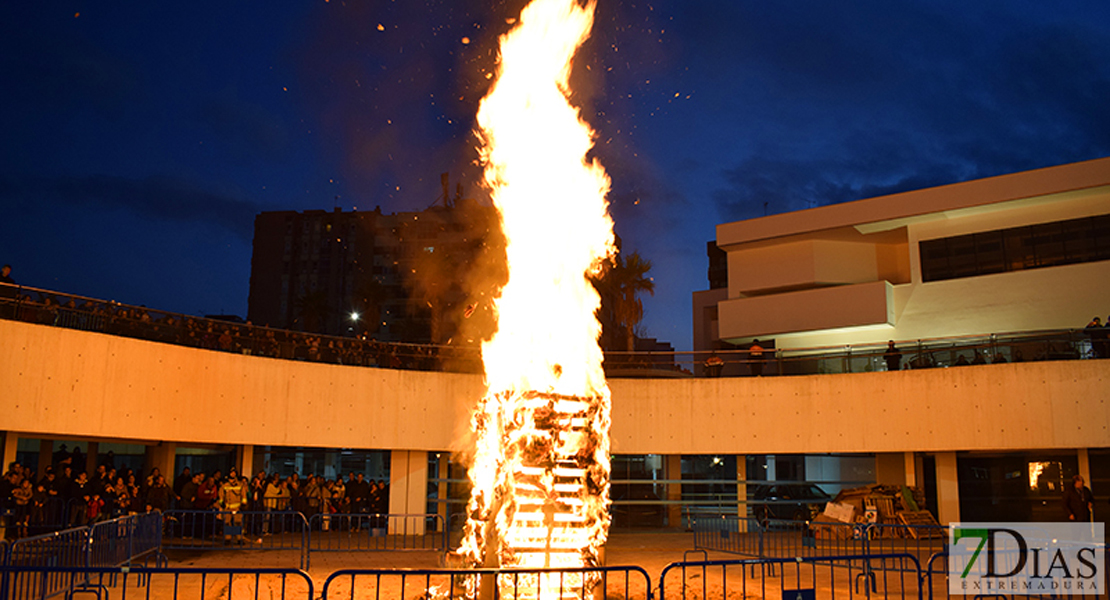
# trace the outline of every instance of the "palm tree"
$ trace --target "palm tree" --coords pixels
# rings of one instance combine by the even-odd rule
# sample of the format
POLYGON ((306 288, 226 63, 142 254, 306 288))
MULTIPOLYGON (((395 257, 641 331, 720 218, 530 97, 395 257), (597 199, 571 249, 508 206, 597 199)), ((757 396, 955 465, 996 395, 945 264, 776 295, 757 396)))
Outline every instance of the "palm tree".
POLYGON ((606 341, 602 344, 612 350, 621 340, 627 352, 634 352, 635 330, 643 317, 643 306, 639 296, 644 292, 654 295, 654 282, 647 274, 652 266, 651 261, 645 259, 637 252, 633 252, 626 258, 619 254, 611 260, 608 268, 594 281, 603 301, 599 316, 606 341))

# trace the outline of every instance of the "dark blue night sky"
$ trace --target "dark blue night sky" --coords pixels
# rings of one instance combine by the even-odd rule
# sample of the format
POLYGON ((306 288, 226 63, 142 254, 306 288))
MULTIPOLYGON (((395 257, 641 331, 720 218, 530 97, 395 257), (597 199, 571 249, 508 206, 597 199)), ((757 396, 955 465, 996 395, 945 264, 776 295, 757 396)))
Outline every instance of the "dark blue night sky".
MULTIPOLYGON (((468 196, 481 198, 471 128, 495 55, 496 41, 524 1, 350 1, 224 2, 5 2, 0 7, 0 263, 11 263, 18 283, 190 313, 246 313, 253 219, 258 211, 292 209, 421 210, 436 201, 441 171, 466 184, 468 196)), ((687 349, 691 345, 690 293, 707 287, 705 249, 717 223, 1110 155, 1110 4, 1103 0, 1067 2, 976 1, 734 2, 599 0, 594 35, 576 62, 574 99, 600 136, 596 153, 613 177, 612 210, 626 248, 653 260, 656 295, 646 300, 646 333, 687 349)))

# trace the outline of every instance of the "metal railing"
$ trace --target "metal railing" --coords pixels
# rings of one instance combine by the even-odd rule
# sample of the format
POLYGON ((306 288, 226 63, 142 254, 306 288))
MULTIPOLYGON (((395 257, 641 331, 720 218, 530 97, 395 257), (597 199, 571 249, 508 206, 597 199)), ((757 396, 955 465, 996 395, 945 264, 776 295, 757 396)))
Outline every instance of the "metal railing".
POLYGON ((477 598, 477 591, 484 587, 490 591, 487 597, 504 600, 530 599, 543 597, 592 599, 598 597, 609 599, 648 600, 653 596, 650 577, 643 568, 636 566, 614 566, 610 567, 534 569, 489 568, 467 569, 347 569, 334 572, 324 581, 322 598, 328 600, 362 600, 392 598, 428 597, 445 598, 477 598), (541 585, 550 591, 549 595, 540 596, 536 590, 541 585))
POLYGON ((166 550, 295 550, 299 553, 301 568, 307 568, 309 539, 308 521, 302 513, 287 511, 227 511, 175 510, 164 512, 166 522, 162 543, 166 550))
MULTIPOLYGON (((0 318, 222 351, 287 359, 357 366, 473 373, 481 372, 479 347, 378 341, 365 337, 346 337, 291 331, 205 318, 32 287, 0 284, 0 318)), ((780 349, 767 347, 761 360, 753 358, 747 349, 696 351, 605 352, 605 368, 612 377, 751 376, 756 364, 764 376, 886 371, 886 344, 867 343, 854 345, 780 349), (718 367, 706 367, 706 360, 715 354, 723 363, 718 367)), ((1001 332, 979 335, 897 340, 902 368, 917 369, 1006 362, 1097 358, 1090 333, 1082 329, 1001 332)))
POLYGON ((837 597, 837 590, 847 590, 847 597, 921 599, 921 566, 916 557, 906 554, 882 554, 878 555, 857 555, 677 562, 667 565, 660 574, 657 592, 657 600, 686 599, 705 600, 714 598, 837 597))
POLYGON ((73 583, 58 569, 87 567, 89 554, 88 528, 76 528, 68 530, 20 539, 11 544, 6 555, 5 566, 25 573, 29 569, 42 569, 41 576, 10 579, 6 577, 0 587, 5 600, 19 598, 45 598, 65 592, 73 583))
POLYGON ((369 551, 432 551, 445 552, 448 547, 448 533, 442 516, 435 514, 342 514, 314 514, 308 521, 310 531, 308 552, 346 552, 369 551))
POLYGON ((226 600, 258 600, 264 597, 279 600, 316 600, 312 578, 303 570, 283 568, 246 568, 130 567, 126 568, 86 567, 35 566, 19 568, 0 566, 0 586, 4 591, 3 600, 41 600, 51 594, 39 594, 43 581, 55 582, 55 590, 52 594, 64 594, 66 598, 82 595, 96 596, 97 600, 136 598, 146 600, 155 597, 166 600, 205 600, 209 598, 222 598, 226 600))
POLYGON ((948 527, 937 525, 921 525, 765 520, 724 515, 716 517, 696 519, 694 523, 694 548, 700 550, 711 550, 759 558, 782 558, 851 555, 908 554, 924 561, 933 554, 946 548, 948 537, 948 527))
POLYGON ((110 567, 128 564, 150 554, 160 554, 162 546, 162 531, 163 519, 160 513, 148 513, 126 516, 92 525, 88 529, 89 544, 87 566, 94 567, 110 567))

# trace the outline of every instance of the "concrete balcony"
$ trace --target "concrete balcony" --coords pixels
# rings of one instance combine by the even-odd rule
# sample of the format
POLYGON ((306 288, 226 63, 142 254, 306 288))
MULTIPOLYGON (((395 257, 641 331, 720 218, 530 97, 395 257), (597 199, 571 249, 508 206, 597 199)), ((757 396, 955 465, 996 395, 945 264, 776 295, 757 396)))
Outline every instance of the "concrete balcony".
POLYGON ((894 326, 894 303, 893 286, 884 280, 865 283, 828 287, 769 295, 725 300, 719 303, 719 337, 725 340, 768 336, 797 332, 809 332, 869 326, 894 326))

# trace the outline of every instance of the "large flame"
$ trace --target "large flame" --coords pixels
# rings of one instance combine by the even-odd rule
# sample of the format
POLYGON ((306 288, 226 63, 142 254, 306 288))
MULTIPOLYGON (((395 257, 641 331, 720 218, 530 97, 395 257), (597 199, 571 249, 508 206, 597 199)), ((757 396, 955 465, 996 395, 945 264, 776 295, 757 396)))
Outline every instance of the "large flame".
POLYGON ((469 476, 473 487, 461 552, 473 566, 576 567, 595 565, 608 531, 609 427, 609 391, 603 374, 597 315, 600 299, 587 277, 613 252, 612 224, 605 199, 610 183, 602 167, 587 157, 595 135, 568 101, 571 60, 592 27, 594 2, 581 7, 576 0, 536 0, 522 11, 518 24, 501 38, 498 75, 478 114, 486 181, 499 211, 507 244, 509 279, 495 303, 499 330, 482 348, 487 390, 471 421, 479 439, 469 476))

